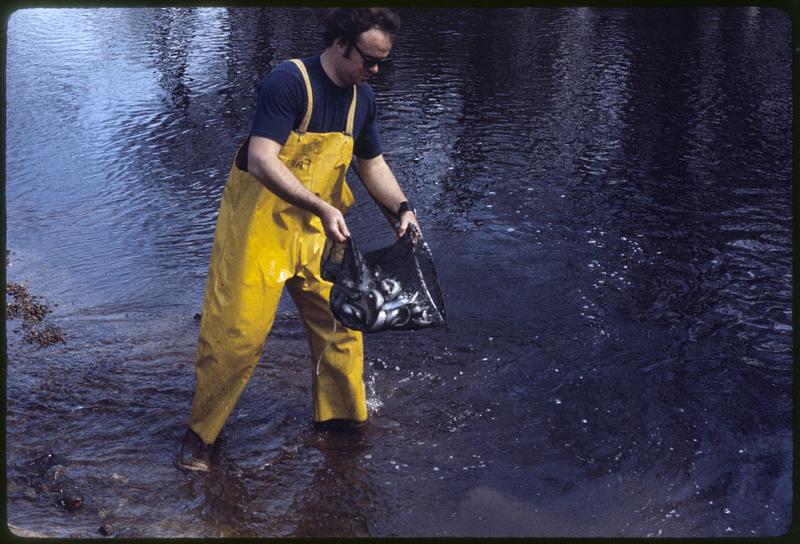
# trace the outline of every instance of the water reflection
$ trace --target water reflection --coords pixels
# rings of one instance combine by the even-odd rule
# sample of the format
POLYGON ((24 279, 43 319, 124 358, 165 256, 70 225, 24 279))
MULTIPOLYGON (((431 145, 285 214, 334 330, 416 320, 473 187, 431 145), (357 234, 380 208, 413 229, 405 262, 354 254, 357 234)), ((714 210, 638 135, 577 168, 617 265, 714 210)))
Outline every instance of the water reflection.
POLYGON ((161 71, 159 84, 172 98, 174 108, 184 112, 189 104, 189 88, 186 83, 191 83, 185 76, 188 63, 188 55, 189 41, 193 32, 191 21, 185 17, 187 10, 158 10, 155 15, 154 22, 156 26, 156 30, 153 50, 156 56, 156 68, 161 71))
POLYGON ((314 476, 291 509, 296 516, 297 526, 290 536, 295 537, 338 537, 349 536, 362 537, 371 536, 370 529, 371 518, 374 513, 379 492, 371 476, 364 468, 365 453, 372 449, 366 432, 330 431, 321 431, 313 445, 322 455, 321 461, 314 469, 314 476))

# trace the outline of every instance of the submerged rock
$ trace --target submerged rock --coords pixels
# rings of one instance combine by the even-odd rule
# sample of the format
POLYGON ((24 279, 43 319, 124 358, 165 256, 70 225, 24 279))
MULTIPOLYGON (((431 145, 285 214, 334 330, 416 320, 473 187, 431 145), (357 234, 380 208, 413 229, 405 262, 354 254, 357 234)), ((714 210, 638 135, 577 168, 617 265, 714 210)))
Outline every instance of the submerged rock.
POLYGON ((7 282, 7 294, 15 300, 6 303, 6 319, 22 319, 24 328, 29 330, 23 338, 24 341, 31 344, 35 343, 42 347, 46 347, 58 343, 66 343, 66 338, 62 330, 57 326, 49 325, 41 329, 35 327, 40 324, 51 310, 44 303, 36 301, 39 297, 31 296, 27 288, 23 285, 12 282, 7 282))
POLYGON ((8 527, 11 533, 17 536, 25 538, 47 538, 51 536, 40 532, 31 530, 17 526, 11 523, 7 523, 8 527))
POLYGON ((98 530, 102 535, 107 536, 111 535, 114 533, 114 529, 112 525, 108 523, 102 525, 98 530))
POLYGON ((81 509, 86 501, 78 486, 67 474, 67 469, 53 453, 48 452, 26 463, 25 468, 27 485, 34 493, 28 498, 34 498, 38 496, 46 496, 68 511, 75 511, 81 509))
POLYGON ((62 330, 56 326, 50 325, 42 329, 31 329, 23 338, 23 340, 29 343, 37 343, 42 347, 46 347, 58 343, 66 343, 66 337, 62 330))
POLYGON ((29 298, 29 294, 27 288, 23 285, 12 282, 7 282, 7 294, 15 298, 29 298))
POLYGON ((25 286, 11 282, 7 282, 7 294, 14 298, 14 302, 7 302, 6 307, 7 311, 6 318, 9 319, 21 318, 26 321, 34 323, 41 322, 50 310, 45 304, 34 301, 36 297, 32 297, 25 286))
POLYGON ((69 511, 74 511, 80 509, 84 503, 84 499, 81 495, 74 493, 63 494, 61 501, 60 500, 61 505, 69 511))

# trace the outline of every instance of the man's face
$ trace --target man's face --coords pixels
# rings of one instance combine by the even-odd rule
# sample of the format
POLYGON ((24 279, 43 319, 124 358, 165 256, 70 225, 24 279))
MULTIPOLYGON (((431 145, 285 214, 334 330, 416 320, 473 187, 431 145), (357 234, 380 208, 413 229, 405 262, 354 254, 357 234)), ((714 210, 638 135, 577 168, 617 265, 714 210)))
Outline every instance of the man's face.
POLYGON ((378 73, 380 68, 375 62, 387 58, 392 47, 392 41, 389 35, 379 29, 371 29, 358 36, 355 43, 349 46, 338 40, 335 48, 339 54, 339 75, 346 85, 359 85, 365 82, 372 76, 378 73))

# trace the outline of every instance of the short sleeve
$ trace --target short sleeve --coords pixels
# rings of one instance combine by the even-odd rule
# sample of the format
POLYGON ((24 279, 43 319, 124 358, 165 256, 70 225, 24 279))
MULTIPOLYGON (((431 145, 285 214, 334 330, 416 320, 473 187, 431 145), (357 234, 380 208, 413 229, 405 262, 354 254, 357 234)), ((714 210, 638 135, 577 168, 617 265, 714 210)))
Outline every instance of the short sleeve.
POLYGON ((382 154, 382 148, 377 119, 377 106, 374 94, 368 85, 364 85, 365 95, 367 106, 367 112, 364 127, 358 135, 354 144, 354 154, 358 157, 364 159, 370 159, 382 154))
POLYGON ((263 80, 259 91, 256 109, 251 129, 251 134, 271 139, 283 145, 286 141, 290 133, 304 115, 306 102, 306 91, 298 69, 290 63, 273 69, 263 80))

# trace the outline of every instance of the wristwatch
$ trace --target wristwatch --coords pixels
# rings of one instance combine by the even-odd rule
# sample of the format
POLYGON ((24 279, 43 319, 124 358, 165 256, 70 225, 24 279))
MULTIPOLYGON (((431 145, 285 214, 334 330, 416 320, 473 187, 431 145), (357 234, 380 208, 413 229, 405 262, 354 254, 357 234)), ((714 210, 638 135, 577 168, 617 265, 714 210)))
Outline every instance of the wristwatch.
POLYGON ((416 215, 416 213, 409 201, 403 201, 399 206, 397 213, 398 217, 407 211, 410 211, 416 215))

